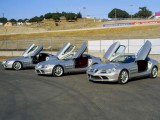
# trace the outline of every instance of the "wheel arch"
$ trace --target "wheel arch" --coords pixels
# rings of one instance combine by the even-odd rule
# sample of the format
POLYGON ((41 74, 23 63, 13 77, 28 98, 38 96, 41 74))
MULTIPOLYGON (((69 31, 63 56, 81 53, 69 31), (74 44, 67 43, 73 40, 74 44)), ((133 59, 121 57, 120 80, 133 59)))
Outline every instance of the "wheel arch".
POLYGON ((129 77, 130 77, 130 73, 128 69, 127 68, 123 68, 120 72, 120 74, 123 70, 127 71, 129 77))
POLYGON ((13 66, 15 62, 19 62, 21 65, 21 69, 23 69, 23 62, 21 61, 14 61, 12 65, 12 68, 13 70, 13 66))
POLYGON ((153 65, 152 70, 155 66, 157 69, 158 71, 158 66, 157 65, 153 65))
POLYGON ((65 70, 63 66, 59 64, 58 64, 54 66, 52 71, 53 71, 55 67, 59 66, 62 67, 64 74, 65 72, 65 70))

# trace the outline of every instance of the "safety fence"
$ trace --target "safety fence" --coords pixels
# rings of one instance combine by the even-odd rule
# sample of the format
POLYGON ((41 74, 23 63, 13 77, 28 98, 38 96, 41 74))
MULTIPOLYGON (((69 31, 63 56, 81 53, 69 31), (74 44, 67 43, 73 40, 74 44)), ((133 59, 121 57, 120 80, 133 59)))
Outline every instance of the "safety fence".
POLYGON ((154 39, 133 39, 115 40, 103 40, 89 39, 91 38, 86 39, 78 37, 50 37, 46 38, 29 38, 25 39, 7 40, 0 40, 0 51, 22 51, 26 49, 29 45, 33 44, 33 43, 37 45, 39 44, 43 44, 44 48, 44 50, 49 51, 56 51, 60 49, 64 44, 69 42, 74 45, 75 45, 77 49, 81 46, 82 42, 86 42, 88 45, 88 51, 93 51, 100 52, 102 53, 106 51, 113 42, 119 41, 121 44, 126 46, 126 53, 137 53, 137 52, 144 43, 147 40, 151 41, 152 45, 151 55, 152 54, 160 54, 160 38, 154 39))
POLYGON ((126 46, 125 54, 126 53, 134 53, 136 54, 141 47, 145 42, 147 40, 149 40, 152 44, 152 48, 150 54, 160 54, 160 38, 156 38, 158 39, 134 39, 118 40, 94 40, 88 41, 88 50, 91 51, 95 51, 104 52, 108 49, 111 44, 117 41, 119 41, 121 44, 126 46))

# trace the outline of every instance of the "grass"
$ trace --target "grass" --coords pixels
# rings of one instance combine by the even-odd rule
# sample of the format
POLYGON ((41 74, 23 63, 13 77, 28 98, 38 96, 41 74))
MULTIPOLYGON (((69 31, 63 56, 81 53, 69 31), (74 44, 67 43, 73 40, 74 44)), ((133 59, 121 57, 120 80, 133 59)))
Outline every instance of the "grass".
POLYGON ((46 32, 36 33, 24 34, 20 34, 0 35, 0 40, 8 39, 12 40, 21 39, 31 38, 50 37, 84 37, 94 38, 96 37, 102 39, 100 38, 107 39, 135 39, 155 38, 159 38, 160 36, 160 24, 156 25, 152 25, 142 26, 124 27, 114 28, 108 28, 96 30, 90 30, 72 31, 54 32, 46 32))

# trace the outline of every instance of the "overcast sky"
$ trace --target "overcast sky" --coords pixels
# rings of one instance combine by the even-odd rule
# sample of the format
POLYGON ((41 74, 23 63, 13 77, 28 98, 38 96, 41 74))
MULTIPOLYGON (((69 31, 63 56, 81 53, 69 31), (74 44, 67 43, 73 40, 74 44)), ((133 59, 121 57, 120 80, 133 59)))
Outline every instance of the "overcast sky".
POLYGON ((83 16, 89 15, 92 17, 103 18, 107 18, 107 14, 114 8, 118 8, 126 11, 133 14, 139 10, 139 7, 145 6, 150 10, 154 12, 160 11, 160 0, 0 0, 0 17, 2 17, 4 12, 4 16, 9 19, 13 19, 12 18, 18 19, 22 18, 22 19, 26 18, 30 18, 36 16, 44 15, 45 13, 52 12, 63 12, 61 11, 70 12, 74 12, 76 13, 81 12, 83 16))

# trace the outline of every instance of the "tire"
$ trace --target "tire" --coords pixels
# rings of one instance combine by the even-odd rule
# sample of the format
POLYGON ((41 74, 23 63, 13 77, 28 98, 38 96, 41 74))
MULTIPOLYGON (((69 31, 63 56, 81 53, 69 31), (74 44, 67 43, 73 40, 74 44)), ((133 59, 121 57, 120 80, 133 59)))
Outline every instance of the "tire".
POLYGON ((62 67, 58 65, 59 66, 55 66, 53 69, 53 76, 59 77, 63 75, 64 73, 64 71, 62 67))
POLYGON ((127 70, 122 70, 119 75, 118 82, 118 83, 122 84, 126 84, 127 83, 129 79, 129 75, 127 70))
POLYGON ((158 68, 155 66, 154 66, 151 71, 150 76, 152 78, 157 78, 158 72, 158 68))
POLYGON ((22 68, 22 63, 20 62, 14 62, 13 65, 13 69, 16 70, 21 70, 22 68))

